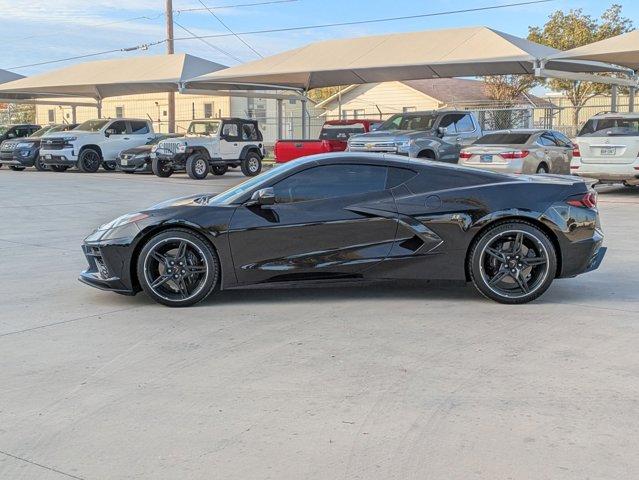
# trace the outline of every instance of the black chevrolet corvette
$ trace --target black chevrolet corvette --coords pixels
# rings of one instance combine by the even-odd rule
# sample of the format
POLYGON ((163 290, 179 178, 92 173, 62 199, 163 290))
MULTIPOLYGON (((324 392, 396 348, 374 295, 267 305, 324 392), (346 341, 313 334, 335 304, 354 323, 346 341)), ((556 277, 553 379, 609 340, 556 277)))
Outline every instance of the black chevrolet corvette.
POLYGON ((564 176, 514 176, 391 155, 340 153, 310 156, 282 165, 218 195, 204 194, 168 201, 135 213, 129 213, 100 227, 86 239, 83 248, 90 267, 79 276, 81 281, 95 287, 130 295, 142 290, 156 301, 171 306, 189 306, 207 297, 212 291, 259 283, 343 279, 457 279, 471 281, 482 294, 501 303, 524 303, 541 296, 555 278, 573 276, 598 268, 605 252, 596 203, 596 194, 581 179, 564 176))

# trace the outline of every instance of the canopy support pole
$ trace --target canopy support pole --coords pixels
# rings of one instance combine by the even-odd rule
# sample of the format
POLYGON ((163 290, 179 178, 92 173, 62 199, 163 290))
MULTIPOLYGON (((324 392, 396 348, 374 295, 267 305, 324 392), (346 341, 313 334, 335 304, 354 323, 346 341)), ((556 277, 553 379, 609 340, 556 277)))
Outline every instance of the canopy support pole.
POLYGON ((307 105, 307 101, 308 100, 304 99, 301 101, 302 105, 302 110, 301 114, 302 116, 301 121, 302 135, 302 139, 305 140, 308 138, 307 131, 307 126, 308 120, 307 118, 308 114, 307 105))
POLYGON ((72 107, 71 105, 72 122, 70 122, 74 124, 77 123, 77 109, 75 105, 73 105, 72 107))
POLYGON ((632 88, 632 86, 629 90, 629 100, 628 111, 630 112, 634 112, 635 94, 635 88, 632 88))
POLYGON ((283 112, 283 101, 281 98, 276 100, 276 115, 277 133, 277 137, 276 135, 277 140, 281 140, 283 137, 283 118, 282 120, 283 112))
POLYGON ((97 99, 96 107, 97 111, 97 118, 100 119, 102 118, 102 99, 97 99))
POLYGON ((618 89, 617 85, 612 85, 611 90, 611 112, 616 113, 618 109, 618 89))

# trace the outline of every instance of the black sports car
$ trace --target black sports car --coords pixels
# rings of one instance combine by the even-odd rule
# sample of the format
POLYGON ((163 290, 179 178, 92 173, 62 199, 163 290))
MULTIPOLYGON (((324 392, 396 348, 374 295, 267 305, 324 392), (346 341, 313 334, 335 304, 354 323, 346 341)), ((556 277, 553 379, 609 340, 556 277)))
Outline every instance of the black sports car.
POLYGON ((90 267, 80 275, 80 280, 95 287, 130 295, 142 290, 158 302, 171 306, 189 306, 207 297, 214 290, 259 283, 327 279, 407 278, 412 279, 466 279, 487 297, 502 303, 524 303, 539 297, 557 277, 571 277, 597 268, 605 253, 594 193, 580 178, 554 175, 514 176, 398 156, 341 152, 307 157, 278 166, 219 195, 203 194, 164 202, 146 210, 122 216, 100 227, 86 239, 83 248, 90 267))
POLYGON ((117 169, 126 173, 132 173, 141 172, 152 173, 151 165, 152 161, 151 157, 153 146, 158 144, 162 140, 172 137, 176 137, 178 134, 159 134, 145 144, 140 146, 124 150, 119 154, 116 163, 117 169))

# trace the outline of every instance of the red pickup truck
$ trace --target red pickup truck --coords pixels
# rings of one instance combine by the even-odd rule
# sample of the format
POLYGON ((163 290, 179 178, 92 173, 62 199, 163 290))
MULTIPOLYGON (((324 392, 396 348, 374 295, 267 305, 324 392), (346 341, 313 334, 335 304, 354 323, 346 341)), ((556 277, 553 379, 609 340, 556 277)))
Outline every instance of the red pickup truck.
POLYGON ((338 120, 328 121, 324 123, 318 140, 280 140, 275 143, 274 149, 274 153, 277 163, 284 163, 305 156, 323 153, 346 150, 348 138, 354 134, 367 133, 383 122, 379 121, 353 119, 355 120, 338 120))

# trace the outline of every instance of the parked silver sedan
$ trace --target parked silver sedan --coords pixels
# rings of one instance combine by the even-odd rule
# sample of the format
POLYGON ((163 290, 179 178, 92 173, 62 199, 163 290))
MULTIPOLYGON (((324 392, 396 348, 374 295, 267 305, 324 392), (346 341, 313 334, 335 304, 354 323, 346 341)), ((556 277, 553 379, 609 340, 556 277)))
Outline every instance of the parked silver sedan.
POLYGON ((550 130, 507 130, 488 133, 460 152, 458 164, 506 173, 527 174, 543 173, 570 174, 570 164, 574 147, 572 143, 566 136, 559 132, 550 130))

